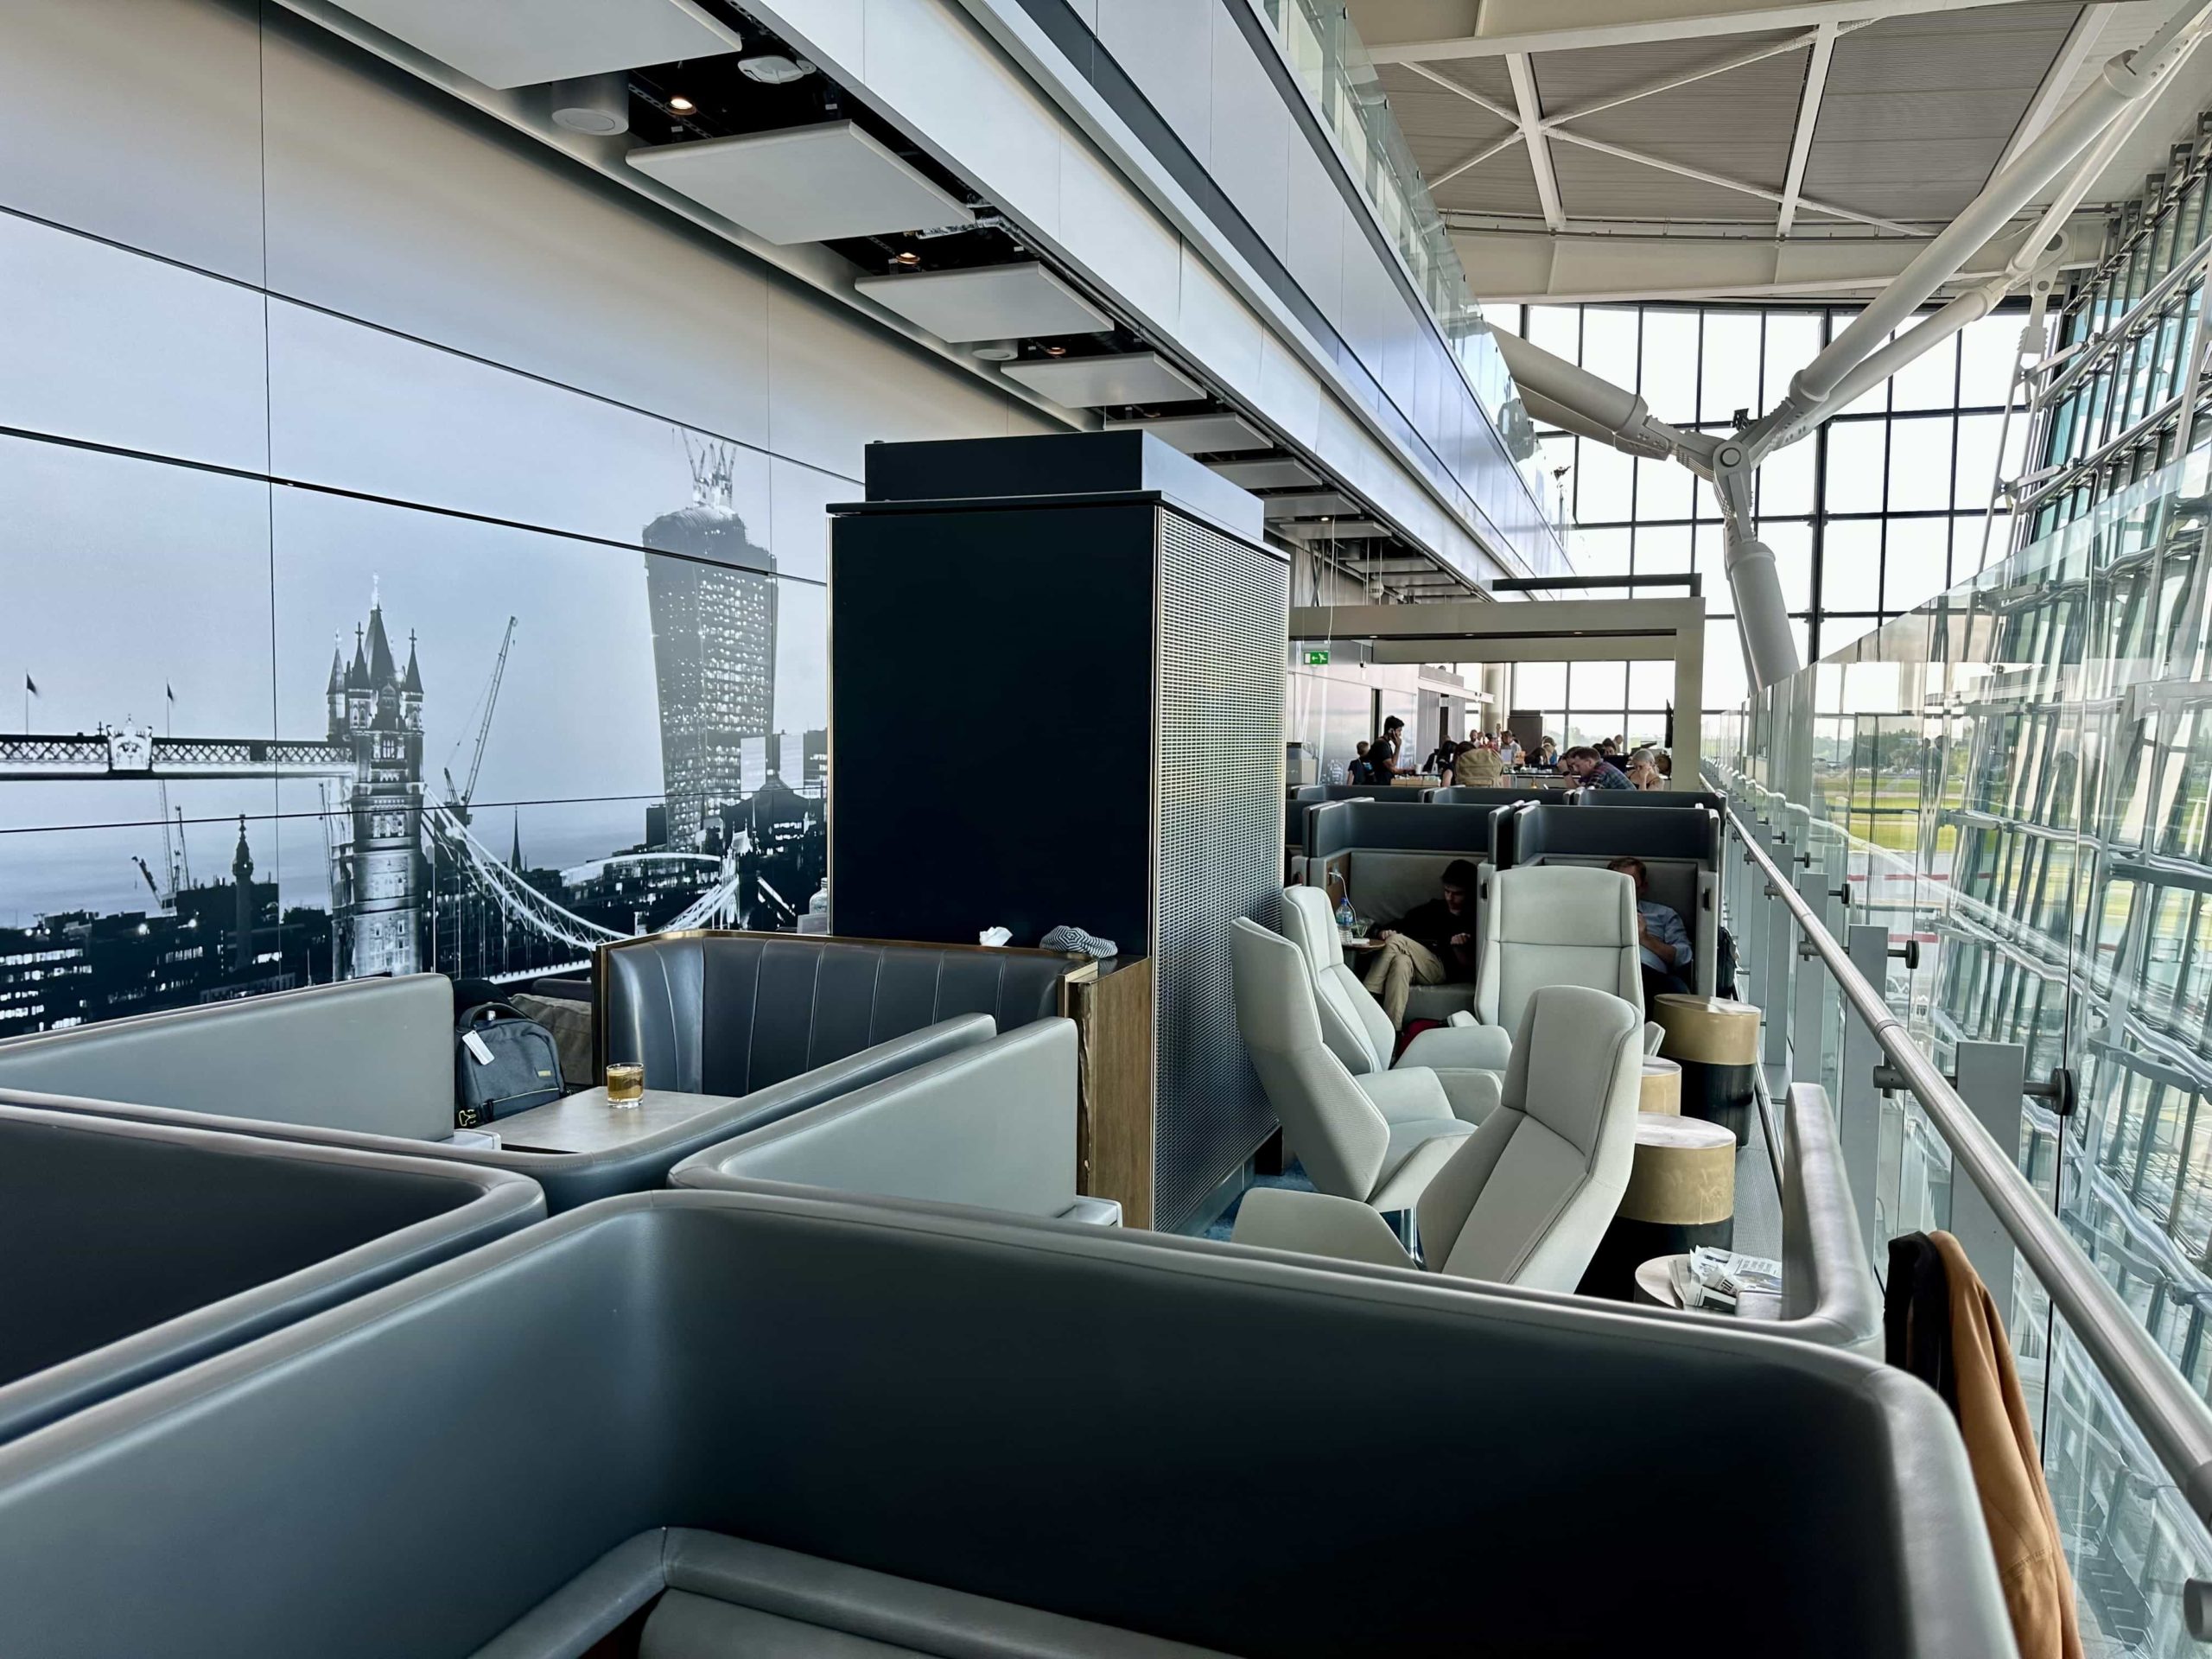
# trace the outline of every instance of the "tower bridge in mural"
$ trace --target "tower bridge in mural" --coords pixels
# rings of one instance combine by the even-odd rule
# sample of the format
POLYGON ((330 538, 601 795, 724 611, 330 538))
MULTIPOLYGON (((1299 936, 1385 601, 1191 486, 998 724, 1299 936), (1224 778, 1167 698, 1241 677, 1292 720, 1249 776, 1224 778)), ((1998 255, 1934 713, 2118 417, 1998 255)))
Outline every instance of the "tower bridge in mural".
POLYGON ((334 645, 318 735, 174 735, 129 720, 92 732, 0 734, 0 783, 130 782, 161 790, 162 877, 144 855, 130 854, 153 903, 144 909, 50 908, 28 926, 0 927, 0 1035, 332 980, 433 969, 460 977, 517 980, 577 963, 604 941, 700 925, 791 927, 826 869, 825 733, 777 731, 778 584, 773 554, 753 541, 734 498, 732 448, 688 445, 694 499, 642 531, 661 756, 662 797, 645 808, 639 839, 554 870, 524 864, 519 807, 505 855, 480 841, 474 789, 516 623, 513 618, 455 757, 473 736, 475 755, 462 778, 426 779, 423 678, 413 633, 400 660, 376 594, 348 655, 334 645), (171 784, 275 779, 315 790, 327 853, 329 900, 287 905, 276 880, 256 880, 247 821, 240 819, 229 880, 194 881, 185 835, 192 823, 167 798, 171 784))
MULTIPOLYGON (((651 928, 612 926, 567 906, 522 867, 518 846, 505 858, 482 844, 472 827, 468 800, 447 773, 447 799, 426 791, 423 777, 423 681, 411 635, 404 668, 392 652, 380 603, 373 602, 350 663, 335 648, 325 696, 326 733, 315 739, 175 736, 128 724, 89 733, 0 735, 0 782, 167 782, 294 779, 319 787, 328 855, 333 978, 409 973, 438 966, 432 935, 440 887, 458 885, 510 927, 569 958, 635 932, 736 923, 746 887, 760 888, 760 874, 741 868, 750 842, 734 823, 717 852, 645 847, 599 857, 562 874, 591 887, 626 884, 630 893, 692 890, 690 901, 651 928)), ((251 874, 238 877, 244 914, 251 874)), ((769 896, 786 912, 790 903, 771 888, 769 896)), ((240 859, 247 857, 244 822, 240 823, 240 859)), ((695 808, 694 824, 712 815, 695 808)))

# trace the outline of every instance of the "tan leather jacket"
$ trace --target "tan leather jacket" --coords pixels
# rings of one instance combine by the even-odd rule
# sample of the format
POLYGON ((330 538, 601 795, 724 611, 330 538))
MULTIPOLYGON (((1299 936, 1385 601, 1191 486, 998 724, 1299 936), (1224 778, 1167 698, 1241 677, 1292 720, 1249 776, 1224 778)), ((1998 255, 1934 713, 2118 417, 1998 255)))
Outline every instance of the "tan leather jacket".
POLYGON ((1956 1237, 1936 1230, 1927 1236, 1942 1262, 1948 1291, 1949 1369, 1945 1377, 1965 1445, 2022 1659, 2083 1659, 2074 1590, 2028 1412, 2001 1318, 1956 1237))

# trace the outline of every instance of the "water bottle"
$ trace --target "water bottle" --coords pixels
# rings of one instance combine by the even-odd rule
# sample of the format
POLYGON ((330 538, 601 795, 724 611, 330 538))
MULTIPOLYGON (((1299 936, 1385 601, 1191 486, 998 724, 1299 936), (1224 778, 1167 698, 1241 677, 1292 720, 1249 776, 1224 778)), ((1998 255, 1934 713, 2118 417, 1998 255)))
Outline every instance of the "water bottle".
POLYGON ((1342 938, 1349 941, 1357 937, 1357 922, 1347 892, 1340 899, 1335 913, 1335 920, 1342 938))

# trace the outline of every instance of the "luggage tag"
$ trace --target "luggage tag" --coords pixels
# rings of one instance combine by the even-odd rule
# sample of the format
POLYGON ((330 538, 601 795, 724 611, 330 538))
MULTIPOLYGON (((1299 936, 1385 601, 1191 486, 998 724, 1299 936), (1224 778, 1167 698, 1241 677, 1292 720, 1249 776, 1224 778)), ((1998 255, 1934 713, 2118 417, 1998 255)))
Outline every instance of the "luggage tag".
POLYGON ((493 1062, 494 1057, 487 1046, 475 1031, 470 1031, 464 1033, 461 1039, 464 1046, 477 1062, 481 1065, 489 1065, 493 1062))

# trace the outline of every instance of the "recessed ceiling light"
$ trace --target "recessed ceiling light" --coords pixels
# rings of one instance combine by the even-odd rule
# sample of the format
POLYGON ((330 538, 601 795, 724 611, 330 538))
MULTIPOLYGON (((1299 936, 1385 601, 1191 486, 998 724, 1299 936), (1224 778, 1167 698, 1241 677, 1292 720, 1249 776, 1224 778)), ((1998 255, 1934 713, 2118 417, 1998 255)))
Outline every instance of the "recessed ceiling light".
POLYGON ((679 114, 689 114, 696 111, 696 105, 691 99, 681 94, 675 94, 669 99, 669 106, 671 111, 679 114))
POLYGON ((895 256, 894 263, 899 265, 910 268, 918 265, 920 262, 920 256, 912 250, 901 251, 895 256))
POLYGON ((1046 355, 1055 357, 1064 356, 1068 349, 1064 345, 1052 343, 1044 346, 1043 350, 1046 355))

